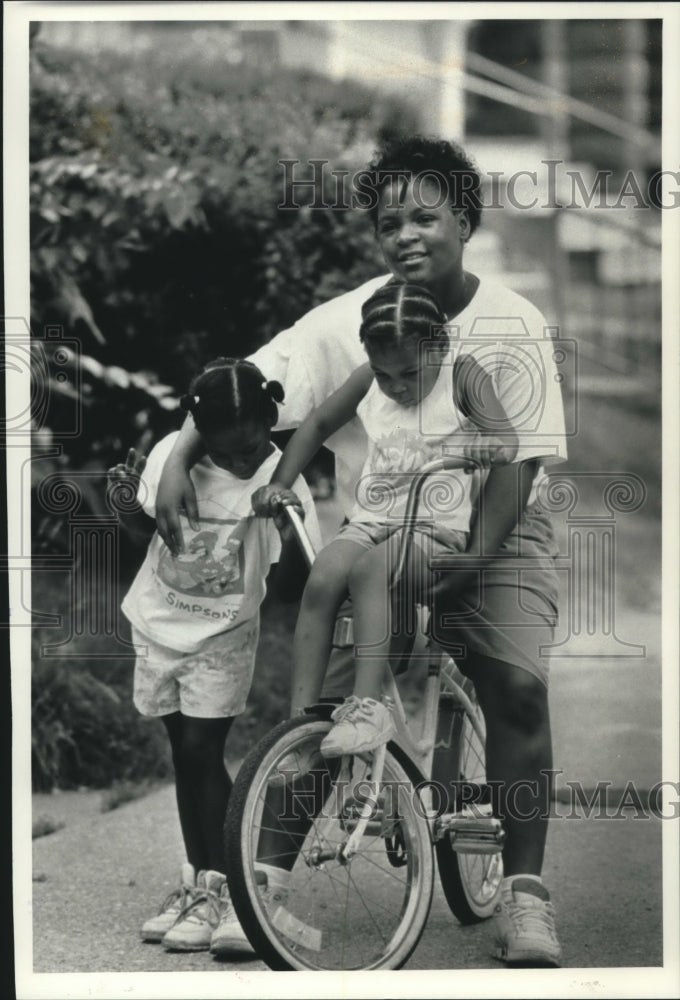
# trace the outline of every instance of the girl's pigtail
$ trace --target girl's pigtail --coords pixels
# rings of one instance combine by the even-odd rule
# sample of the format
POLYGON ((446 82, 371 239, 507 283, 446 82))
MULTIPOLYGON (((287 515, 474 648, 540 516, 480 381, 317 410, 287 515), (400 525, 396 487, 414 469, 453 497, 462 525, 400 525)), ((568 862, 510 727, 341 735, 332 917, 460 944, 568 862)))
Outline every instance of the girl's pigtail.
POLYGON ((181 409, 186 412, 193 414, 199 401, 199 397, 191 394, 186 394, 181 396, 179 402, 181 409))
POLYGON ((283 404, 285 396, 284 390, 282 385, 278 380, 266 381, 263 388, 275 403, 279 404, 283 404))

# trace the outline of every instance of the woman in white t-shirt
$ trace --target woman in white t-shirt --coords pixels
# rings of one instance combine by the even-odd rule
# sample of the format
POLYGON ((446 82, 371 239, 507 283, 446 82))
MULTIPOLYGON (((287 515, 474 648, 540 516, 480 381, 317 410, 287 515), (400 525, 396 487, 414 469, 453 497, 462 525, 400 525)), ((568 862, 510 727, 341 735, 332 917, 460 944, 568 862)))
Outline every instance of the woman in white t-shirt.
MULTIPOLYGON (((273 525, 253 516, 250 499, 253 490, 268 483, 281 454, 270 439, 284 394, 280 383, 266 380, 260 370, 248 361, 219 358, 194 379, 181 405, 190 413, 206 453, 190 472, 200 507, 200 518, 184 525, 188 545, 183 555, 174 557, 155 530, 144 561, 122 604, 138 652, 134 675, 134 703, 143 715, 162 719, 172 748, 178 810, 187 859, 182 866, 180 885, 140 930, 144 941, 160 941, 167 950, 211 950, 218 955, 225 925, 233 938, 234 918, 227 891, 223 847, 223 823, 232 784, 224 766, 224 745, 234 717, 243 712, 252 681, 259 628, 259 610, 271 565, 278 563, 277 580, 281 594, 291 601, 298 597, 307 574, 301 555, 281 512, 273 525)), ((128 501, 135 490, 137 503, 123 518, 132 534, 154 529, 156 490, 166 460, 178 435, 174 432, 159 442, 146 460, 131 449, 126 461, 109 471, 112 488, 127 488, 128 501)), ((311 537, 318 543, 318 527, 309 489, 301 477, 287 498, 306 518, 311 537)))
MULTIPOLYGON (((473 522, 468 549, 487 558, 485 570, 451 573, 441 600, 447 624, 435 637, 451 647, 462 670, 472 678, 487 722, 487 777, 499 790, 498 812, 507 830, 503 858, 506 876, 496 926, 500 957, 509 963, 560 964, 560 951, 549 894, 541 878, 550 807, 552 763, 546 650, 553 640, 557 611, 556 545, 549 517, 537 501, 544 465, 566 459, 565 427, 554 346, 542 314, 520 294, 464 268, 464 249, 481 220, 480 175, 463 150, 448 141, 413 137, 387 142, 361 177, 362 192, 368 192, 376 237, 390 272, 313 309, 254 353, 253 360, 284 385, 290 403, 285 413, 286 427, 296 427, 366 361, 358 335, 362 304, 389 279, 420 284, 433 293, 445 314, 454 355, 463 349, 488 370, 500 401, 519 436, 522 460, 473 475, 477 517, 473 522), (526 558, 526 569, 505 569, 503 556, 526 558)), ((187 472, 196 457, 196 439, 188 427, 170 458, 159 491, 159 529, 173 549, 181 549, 182 535, 177 509, 195 510, 195 500, 187 472)), ((353 420, 326 443, 335 455, 339 499, 349 516, 368 444, 359 420, 353 420)), ((351 688, 351 658, 338 655, 332 659, 323 694, 345 696, 351 688)))

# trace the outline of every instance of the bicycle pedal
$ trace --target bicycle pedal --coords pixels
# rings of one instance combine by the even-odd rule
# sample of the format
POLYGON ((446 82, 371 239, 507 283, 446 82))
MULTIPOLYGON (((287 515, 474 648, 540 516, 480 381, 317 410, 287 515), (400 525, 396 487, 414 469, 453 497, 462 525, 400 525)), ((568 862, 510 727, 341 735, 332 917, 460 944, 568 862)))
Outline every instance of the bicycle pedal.
POLYGON ((449 834, 452 848, 459 853, 493 854, 501 851, 506 835, 500 820, 494 817, 489 817, 455 814, 450 814, 439 817, 435 829, 435 840, 449 834))

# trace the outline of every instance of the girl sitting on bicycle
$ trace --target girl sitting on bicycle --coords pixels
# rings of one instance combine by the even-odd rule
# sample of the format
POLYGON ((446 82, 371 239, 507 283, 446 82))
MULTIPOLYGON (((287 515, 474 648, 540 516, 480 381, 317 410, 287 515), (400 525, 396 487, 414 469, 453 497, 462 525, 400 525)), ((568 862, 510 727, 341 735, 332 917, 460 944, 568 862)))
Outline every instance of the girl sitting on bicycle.
MULTIPOLYGON (((134 672, 134 702, 141 714, 162 719, 172 748, 179 816, 188 862, 183 865, 180 887, 141 929, 142 938, 173 950, 211 950, 219 955, 219 922, 223 918, 231 920, 223 854, 223 822, 232 785, 224 766, 225 741, 234 717, 243 712, 252 681, 259 626, 259 608, 266 591, 266 580, 271 564, 279 563, 277 575, 292 600, 300 593, 307 572, 287 521, 278 516, 274 526, 252 516, 250 497, 253 489, 269 481, 281 454, 270 439, 284 391, 278 382, 267 382, 259 369, 251 362, 221 358, 210 363, 194 380, 180 405, 192 415, 206 453, 190 473, 200 501, 200 524, 184 525, 188 544, 184 554, 173 558, 156 530, 151 539, 146 558, 122 604, 139 651, 134 672)), ((139 507, 125 515, 126 526, 135 536, 154 529, 156 491, 161 472, 178 433, 167 435, 152 450, 147 462, 131 448, 126 461, 109 470, 109 482, 136 491, 139 507)), ((307 526, 318 539, 313 502, 302 477, 286 498, 308 514, 307 526)))
MULTIPOLYGON (((453 359, 443 313, 431 293, 418 285, 390 283, 376 291, 363 306, 360 334, 369 362, 354 372, 343 385, 307 418, 289 442, 269 484, 253 495, 253 510, 266 517, 278 504, 322 444, 356 415, 368 436, 369 449, 349 521, 317 557, 305 589, 295 634, 292 691, 292 713, 318 700, 329 657, 336 613, 349 592, 353 605, 356 667, 354 692, 332 715, 335 725, 320 744, 326 757, 370 751, 391 738, 395 729, 390 710, 379 701, 384 673, 388 665, 393 610, 389 583, 394 567, 403 513, 412 476, 428 461, 448 455, 462 455, 481 467, 514 460, 518 441, 484 369, 469 355, 453 359)), ((432 555, 465 552, 471 515, 471 477, 454 471, 434 475, 424 494, 429 511, 417 525, 403 582, 411 602, 426 603, 432 581, 427 562, 432 555)))

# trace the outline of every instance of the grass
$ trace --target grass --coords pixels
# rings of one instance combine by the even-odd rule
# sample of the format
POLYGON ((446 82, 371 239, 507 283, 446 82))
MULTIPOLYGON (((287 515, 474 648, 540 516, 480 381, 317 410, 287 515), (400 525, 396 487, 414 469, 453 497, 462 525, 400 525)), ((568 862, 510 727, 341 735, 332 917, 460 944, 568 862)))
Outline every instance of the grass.
POLYGON ((114 782, 110 788, 102 793, 100 805, 100 812, 104 813, 112 811, 129 802, 142 798, 158 787, 158 783, 153 781, 141 781, 121 780, 114 782))
POLYGON ((57 820, 50 816, 46 815, 41 815, 32 821, 32 840, 47 836, 65 827, 65 822, 57 820))

